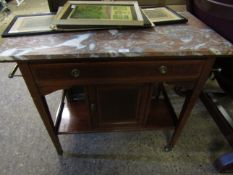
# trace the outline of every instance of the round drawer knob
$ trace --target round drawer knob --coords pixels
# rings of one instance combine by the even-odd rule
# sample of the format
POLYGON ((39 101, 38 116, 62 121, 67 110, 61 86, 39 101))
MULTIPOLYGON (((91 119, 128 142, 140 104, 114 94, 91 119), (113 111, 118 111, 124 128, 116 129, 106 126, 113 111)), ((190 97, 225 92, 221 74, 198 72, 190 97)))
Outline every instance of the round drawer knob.
POLYGON ((159 67, 159 72, 164 75, 165 74, 166 74, 168 70, 167 66, 162 65, 162 66, 159 67))
POLYGON ((72 77, 77 78, 80 76, 80 70, 78 69, 72 69, 71 73, 72 77))

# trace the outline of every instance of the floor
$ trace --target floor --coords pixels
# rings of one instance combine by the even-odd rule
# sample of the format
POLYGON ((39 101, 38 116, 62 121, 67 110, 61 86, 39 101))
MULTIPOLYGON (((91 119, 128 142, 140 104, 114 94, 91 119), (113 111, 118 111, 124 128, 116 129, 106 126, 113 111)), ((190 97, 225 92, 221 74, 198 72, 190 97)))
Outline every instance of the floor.
MULTIPOLYGON (((197 175, 211 175, 218 174, 212 165, 215 158, 231 149, 220 132, 205 108, 200 101, 196 104, 191 116, 175 148, 170 152, 163 152, 163 146, 165 145, 168 132, 162 131, 128 132, 121 132, 90 134, 70 135, 60 137, 65 153, 63 157, 57 155, 52 143, 49 138, 22 78, 7 79, 8 74, 15 64, 9 63, 0 64, 0 166, 0 175, 48 175, 46 174, 64 175, 78 174, 85 175, 127 175, 140 175, 144 174, 153 175, 197 175)), ((0 23, 0 34, 15 14, 24 14, 48 12, 47 4, 45 0, 25 0, 21 6, 17 7, 14 0, 8 5, 12 13, 2 21, 0 23)), ((51 111, 54 115, 58 101, 59 91, 48 96, 51 111)), ((178 112, 184 99, 178 96, 170 89, 169 94, 178 112)), ((228 101, 226 105, 233 105, 232 101, 228 101)))

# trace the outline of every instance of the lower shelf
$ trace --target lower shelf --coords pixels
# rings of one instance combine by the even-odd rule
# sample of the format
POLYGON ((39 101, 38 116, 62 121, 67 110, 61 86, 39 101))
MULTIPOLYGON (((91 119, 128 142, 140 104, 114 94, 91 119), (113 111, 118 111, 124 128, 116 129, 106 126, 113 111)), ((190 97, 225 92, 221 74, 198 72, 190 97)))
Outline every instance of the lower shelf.
POLYGON ((90 119, 87 106, 85 102, 86 101, 77 101, 79 102, 66 103, 63 109, 61 120, 58 131, 59 134, 69 134, 81 132, 90 131, 90 119))
POLYGON ((168 104, 166 101, 167 100, 152 100, 149 114, 148 119, 146 125, 146 129, 151 129, 149 128, 156 129, 161 129, 172 128, 175 126, 176 120, 177 120, 176 115, 173 111, 173 110, 168 104))
POLYGON ((159 129, 164 129, 173 128, 175 125, 175 115, 171 108, 167 104, 165 100, 154 101, 152 100, 150 112, 145 126, 136 127, 118 128, 112 128, 103 130, 96 130, 92 129, 90 123, 90 119, 88 109, 86 103, 83 101, 69 103, 67 102, 64 107, 61 118, 60 124, 58 128, 58 134, 71 134, 87 132, 94 132, 113 131, 117 131, 138 130, 159 129))

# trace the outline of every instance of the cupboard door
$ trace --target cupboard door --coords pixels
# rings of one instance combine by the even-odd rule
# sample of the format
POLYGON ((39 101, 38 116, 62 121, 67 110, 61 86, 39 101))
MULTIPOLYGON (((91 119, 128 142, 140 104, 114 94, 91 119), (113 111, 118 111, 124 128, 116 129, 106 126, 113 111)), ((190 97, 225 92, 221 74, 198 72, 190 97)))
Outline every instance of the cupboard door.
POLYGON ((113 85, 111 86, 96 86, 96 108, 97 118, 94 124, 96 128, 111 128, 115 129, 120 128, 127 128, 136 127, 140 126, 142 119, 143 121, 142 111, 144 110, 146 101, 147 93, 147 85, 125 85, 119 86, 113 85))

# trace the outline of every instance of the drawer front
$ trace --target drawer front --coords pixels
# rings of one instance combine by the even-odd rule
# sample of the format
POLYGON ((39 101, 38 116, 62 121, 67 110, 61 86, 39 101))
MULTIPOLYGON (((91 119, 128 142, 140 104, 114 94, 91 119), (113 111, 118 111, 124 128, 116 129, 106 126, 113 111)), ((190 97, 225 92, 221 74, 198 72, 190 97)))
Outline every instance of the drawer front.
POLYGON ((31 64, 31 69, 35 79, 38 84, 42 86, 52 86, 63 83, 92 84, 104 83, 135 82, 165 81, 178 80, 192 79, 196 79, 200 74, 202 66, 204 62, 197 60, 182 61, 171 61, 137 62, 108 62, 76 63, 66 63, 44 64, 31 64))

